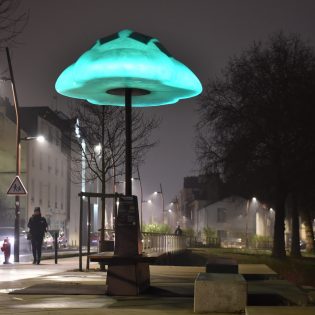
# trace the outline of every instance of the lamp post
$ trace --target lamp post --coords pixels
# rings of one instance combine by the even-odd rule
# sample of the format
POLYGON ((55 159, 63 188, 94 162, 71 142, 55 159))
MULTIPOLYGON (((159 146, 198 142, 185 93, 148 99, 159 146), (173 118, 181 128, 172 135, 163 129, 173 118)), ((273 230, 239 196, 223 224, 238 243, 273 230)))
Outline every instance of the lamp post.
POLYGON ((246 213, 245 230, 245 245, 247 249, 249 244, 248 233, 249 213, 250 205, 251 201, 256 202, 257 200, 254 196, 250 201, 248 198, 246 205, 246 213))
POLYGON ((164 208, 164 197, 162 188, 162 184, 160 182, 160 191, 155 191, 154 193, 155 195, 160 194, 162 199, 162 209, 163 223, 165 223, 164 212, 165 211, 164 208))
MULTIPOLYGON (((142 204, 145 203, 150 204, 148 205, 152 204, 152 202, 149 198, 149 200, 144 200, 143 199, 142 204)), ((151 206, 151 224, 153 224, 153 209, 151 206)))
MULTIPOLYGON (((12 92, 16 118, 16 176, 20 176, 21 170, 20 152, 21 146, 20 141, 21 143, 20 129, 19 108, 16 89, 13 71, 11 61, 10 55, 8 47, 6 47, 6 52, 7 60, 9 68, 10 78, 12 92)), ((14 232, 14 236, 15 240, 14 245, 14 262, 19 262, 20 243, 19 239, 20 231, 20 198, 17 194, 15 197, 15 211, 14 232)))
MULTIPOLYGON (((173 104, 180 100, 192 97, 201 93, 202 89, 201 83, 191 70, 171 56, 162 44, 155 38, 130 30, 123 30, 100 39, 73 64, 66 68, 58 78, 55 85, 57 92, 65 96, 84 99, 93 104, 100 105, 125 106, 125 136, 126 140, 125 159, 125 178, 126 184, 125 195, 122 199, 121 208, 128 209, 128 214, 134 221, 127 224, 123 223, 129 218, 125 215, 127 210, 119 212, 117 218, 122 224, 116 225, 115 238, 116 242, 114 254, 123 257, 138 257, 142 249, 140 239, 139 216, 136 204, 138 200, 132 194, 131 175, 132 177, 131 115, 132 107, 142 107, 173 104)), ((108 294, 135 295, 147 288, 149 281, 149 268, 147 264, 135 262, 132 266, 124 260, 127 270, 122 271, 120 266, 109 265, 108 280, 108 294), (130 282, 136 284, 131 286, 130 282)), ((164 211, 164 199, 162 195, 163 205, 164 211)))

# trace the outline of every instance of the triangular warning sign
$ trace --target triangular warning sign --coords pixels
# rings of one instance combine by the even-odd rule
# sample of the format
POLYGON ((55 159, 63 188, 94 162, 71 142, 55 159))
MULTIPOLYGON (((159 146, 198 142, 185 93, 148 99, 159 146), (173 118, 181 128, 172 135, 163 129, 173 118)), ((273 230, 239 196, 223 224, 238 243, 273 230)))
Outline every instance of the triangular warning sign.
POLYGON ((7 192, 7 195, 26 195, 27 193, 27 191, 21 180, 19 176, 16 176, 7 192))

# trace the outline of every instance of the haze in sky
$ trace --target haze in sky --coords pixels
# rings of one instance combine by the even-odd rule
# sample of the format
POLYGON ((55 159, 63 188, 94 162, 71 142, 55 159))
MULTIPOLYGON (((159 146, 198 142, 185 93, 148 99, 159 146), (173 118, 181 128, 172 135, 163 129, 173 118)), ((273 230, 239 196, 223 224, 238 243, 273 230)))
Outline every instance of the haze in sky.
MULTIPOLYGON (((218 75, 230 57, 245 49, 254 41, 266 40, 272 33, 282 30, 286 33, 299 33, 302 37, 314 44, 315 40, 315 1, 309 0, 269 0, 259 1, 245 0, 241 1, 223 0, 161 0, 157 1, 141 0, 66 0, 24 0, 20 9, 29 10, 30 15, 28 25, 18 39, 20 44, 11 48, 12 59, 20 106, 49 106, 53 109, 63 110, 67 103, 66 98, 61 96, 55 97, 54 83, 60 72, 94 44, 97 39, 127 28, 158 38, 171 54, 190 68, 199 78, 204 86, 209 79, 218 75)), ((160 144, 148 153, 145 164, 140 167, 144 191, 144 199, 149 199, 152 192, 159 189, 159 184, 162 183, 166 202, 170 202, 183 186, 183 177, 199 173, 194 150, 194 126, 198 119, 196 97, 173 105, 146 109, 147 115, 156 115, 162 118, 160 129, 154 134, 160 144)), ((0 65, 1 72, 6 66, 5 56, 1 54, 0 65)), ((10 96, 10 91, 5 91, 0 87, 0 94, 10 96)))

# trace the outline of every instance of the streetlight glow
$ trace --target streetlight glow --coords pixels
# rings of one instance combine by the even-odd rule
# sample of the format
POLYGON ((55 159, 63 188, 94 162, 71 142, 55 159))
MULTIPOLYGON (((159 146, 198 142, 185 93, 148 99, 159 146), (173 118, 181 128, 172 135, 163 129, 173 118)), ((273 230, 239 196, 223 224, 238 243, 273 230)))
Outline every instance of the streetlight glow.
POLYGON ((97 154, 100 154, 102 148, 101 144, 99 144, 95 146, 94 149, 97 154))
POLYGON ((45 138, 43 135, 40 135, 36 137, 36 140, 40 143, 44 143, 46 139, 45 138))
POLYGON ((254 202, 258 201, 257 200, 256 197, 253 197, 252 200, 254 202))

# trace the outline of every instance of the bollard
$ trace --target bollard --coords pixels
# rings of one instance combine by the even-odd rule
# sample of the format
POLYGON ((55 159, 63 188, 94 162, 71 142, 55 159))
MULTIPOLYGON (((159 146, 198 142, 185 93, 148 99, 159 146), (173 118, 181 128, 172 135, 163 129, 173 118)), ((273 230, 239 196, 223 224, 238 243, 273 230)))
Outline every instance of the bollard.
POLYGON ((54 237, 54 241, 55 257, 55 264, 59 263, 58 262, 58 234, 60 233, 56 232, 55 231, 54 237))

